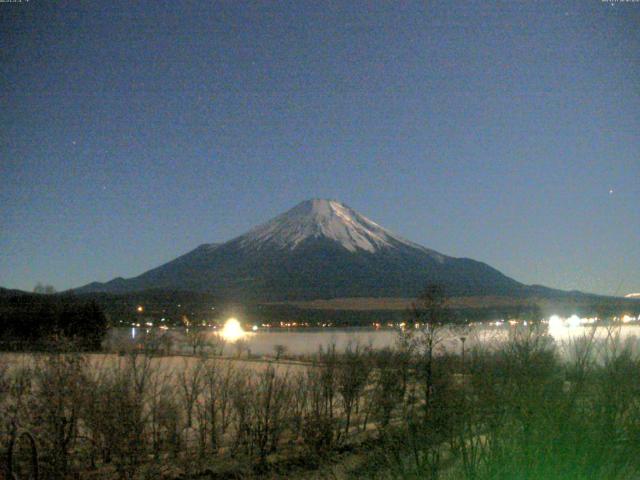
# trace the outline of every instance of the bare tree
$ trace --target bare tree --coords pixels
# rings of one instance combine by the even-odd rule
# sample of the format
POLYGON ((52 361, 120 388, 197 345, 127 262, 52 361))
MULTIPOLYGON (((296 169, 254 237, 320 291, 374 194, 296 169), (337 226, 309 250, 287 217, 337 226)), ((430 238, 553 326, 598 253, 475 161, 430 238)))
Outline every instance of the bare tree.
POLYGON ((291 413, 290 420, 292 425, 291 429, 295 439, 298 439, 302 433, 303 422, 305 413, 308 407, 308 392, 307 377, 305 373, 301 372, 292 377, 290 380, 292 393, 291 406, 291 413))
POLYGON ((232 444, 231 450, 233 454, 242 451, 248 454, 252 454, 251 431, 251 405, 253 398, 251 387, 251 377, 249 371, 243 369, 241 370, 236 370, 236 374, 233 379, 230 398, 233 409, 233 418, 232 416, 234 438, 232 444))
POLYGON ((275 360, 278 361, 280 360, 282 356, 286 353, 287 349, 286 345, 278 344, 273 347, 275 355, 275 360))
POLYGON ((203 411, 200 417, 200 427, 202 449, 205 448, 206 437, 208 436, 209 443, 213 452, 217 452, 219 447, 219 436, 220 428, 219 424, 222 381, 219 366, 215 360, 207 360, 204 366, 203 384, 203 394, 204 398, 203 407, 203 411))
MULTIPOLYGON (((404 396, 406 388, 406 382, 402 359, 400 354, 390 349, 384 349, 379 351, 374 355, 375 369, 376 374, 371 396, 371 404, 370 408, 375 414, 377 420, 378 428, 383 431, 390 423, 394 410, 403 404, 404 396)), ((364 426, 366 429, 366 418, 364 426)))
POLYGON ((242 357, 243 352, 245 352, 245 351, 249 352, 248 344, 245 340, 239 339, 234 344, 234 345, 236 352, 238 358, 242 357))
POLYGON ((67 474, 70 466, 70 452, 78 434, 78 424, 81 399, 85 384, 85 358, 77 354, 52 353, 40 360, 35 370, 35 393, 32 407, 35 414, 35 422, 39 427, 37 433, 43 442, 44 446, 44 458, 49 469, 49 475, 56 478, 62 478, 67 474))
POLYGON ((222 436, 226 433, 231 421, 231 399, 232 391, 237 372, 231 363, 227 363, 226 366, 219 379, 219 394, 218 394, 220 418, 220 429, 222 436))
POLYGON ((303 425, 303 438, 306 446, 310 449, 311 453, 317 456, 323 456, 335 446, 339 433, 339 427, 335 413, 337 356, 335 345, 331 345, 326 350, 320 347, 315 365, 307 370, 307 380, 306 384, 308 393, 307 410, 303 425))
POLYGON ((186 413, 187 423, 187 428, 193 427, 193 411, 194 405, 203 390, 203 377, 205 373, 204 363, 196 361, 195 365, 189 365, 189 360, 184 358, 183 367, 178 376, 180 389, 186 413))
POLYGON ((226 345, 226 342, 223 336, 215 334, 216 335, 210 335, 208 339, 208 345, 210 346, 212 355, 215 356, 222 356, 224 352, 224 349, 226 345))
POLYGON ((413 338, 415 348, 421 353, 420 364, 424 389, 424 400, 425 418, 428 414, 429 405, 434 386, 433 377, 434 354, 436 348, 443 339, 442 327, 452 320, 451 311, 447 308, 448 298, 443 287, 436 284, 427 286, 412 305, 411 314, 407 335, 413 338))
POLYGON ((344 439, 348 436, 351 423, 351 419, 354 408, 359 404, 360 397, 368 381, 371 368, 368 354, 370 349, 362 349, 360 345, 349 342, 341 358, 337 371, 337 388, 342 400, 343 412, 345 416, 344 439))
POLYGON ((259 374, 256 383, 252 386, 255 396, 251 404, 253 408, 252 417, 252 438, 257 450, 259 466, 265 466, 267 454, 276 450, 280 436, 286 425, 285 416, 290 402, 291 394, 286 374, 278 376, 273 366, 269 365, 266 369, 259 374))
POLYGON ((204 329, 195 327, 186 329, 186 338, 187 342, 191 349, 192 355, 202 354, 205 348, 209 342, 210 332, 204 329))

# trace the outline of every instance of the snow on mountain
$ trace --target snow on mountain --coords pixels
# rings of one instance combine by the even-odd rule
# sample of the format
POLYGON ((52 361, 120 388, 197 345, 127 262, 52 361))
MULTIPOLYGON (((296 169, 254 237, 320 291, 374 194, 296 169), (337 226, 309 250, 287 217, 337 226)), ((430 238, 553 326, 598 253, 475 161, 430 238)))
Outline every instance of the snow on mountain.
POLYGON ((401 244, 413 247, 418 246, 393 234, 349 207, 336 201, 321 199, 314 199, 303 202, 268 222, 253 229, 239 239, 242 247, 260 248, 265 244, 293 250, 306 239, 323 237, 337 242, 350 252, 361 250, 372 252, 386 248, 391 248, 401 244))

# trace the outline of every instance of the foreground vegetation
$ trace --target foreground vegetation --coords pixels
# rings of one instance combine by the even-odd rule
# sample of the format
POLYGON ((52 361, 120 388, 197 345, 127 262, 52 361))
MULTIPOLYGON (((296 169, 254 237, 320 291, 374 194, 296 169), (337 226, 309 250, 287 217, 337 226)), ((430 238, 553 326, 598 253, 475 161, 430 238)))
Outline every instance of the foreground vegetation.
MULTIPOLYGON (((143 343, 118 354, 88 354, 86 341, 80 340, 79 348, 59 335, 44 353, 0 355, 0 461, 4 478, 144 478, 627 479, 640 477, 640 357, 633 341, 621 341, 617 326, 595 327, 589 334, 558 346, 537 321, 514 329, 508 342, 468 342, 475 347, 457 354, 446 353, 442 338, 453 331, 443 295, 437 288, 426 291, 394 347, 379 350, 351 343, 342 353, 332 346, 320 350, 307 363, 282 361, 286 348, 276 348, 272 361, 249 361, 221 357, 222 349, 203 349, 194 334, 192 357, 168 357, 161 338, 150 336, 143 343), (607 329, 596 341, 595 328, 607 329)), ((468 332, 463 325, 458 333, 463 348, 468 332)))
POLYGON ((151 350, 143 353, 134 350, 98 365, 85 354, 55 351, 28 357, 28 362, 6 364, 0 370, 0 438, 5 478, 30 478, 37 471, 39 478, 232 478, 290 476, 305 477, 316 468, 327 471, 346 453, 357 460, 341 475, 362 478, 565 479, 626 479, 640 476, 640 360, 631 343, 621 343, 613 326, 604 342, 589 336, 559 347, 536 326, 517 331, 509 342, 456 355, 438 354, 439 328, 435 323, 400 336, 397 348, 374 351, 354 344, 340 355, 332 347, 319 352, 309 366, 291 368, 268 362, 255 369, 229 360, 201 356, 162 364, 151 350))

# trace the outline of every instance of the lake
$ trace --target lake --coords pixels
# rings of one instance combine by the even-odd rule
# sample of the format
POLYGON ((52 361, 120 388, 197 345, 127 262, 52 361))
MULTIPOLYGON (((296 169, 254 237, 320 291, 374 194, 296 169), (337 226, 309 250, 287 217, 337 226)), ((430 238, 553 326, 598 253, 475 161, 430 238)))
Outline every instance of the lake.
MULTIPOLYGON (((273 355, 277 345, 283 345, 288 355, 305 355, 314 353, 333 344, 337 351, 343 351, 349 345, 371 346, 376 349, 394 346, 398 340, 400 329, 363 327, 343 328, 259 328, 255 331, 246 331, 234 324, 230 332, 228 326, 220 330, 202 328, 198 330, 208 343, 220 343, 224 339, 224 355, 231 355, 238 350, 237 342, 254 355, 273 355)), ((573 340, 592 335, 599 340, 614 339, 636 343, 640 337, 640 325, 637 318, 624 318, 625 322, 619 322, 614 325, 607 326, 594 324, 592 319, 580 319, 574 316, 564 319, 553 316, 540 327, 561 346, 570 346, 573 340)), ((465 341, 465 348, 470 349, 478 345, 486 347, 496 346, 517 334, 529 330, 525 322, 494 322, 461 327, 442 328, 440 332, 440 348, 450 352, 459 352, 462 347, 462 336, 465 341)), ((189 353, 190 348, 186 328, 175 328, 166 330, 133 327, 129 328, 115 328, 109 331, 104 345, 109 349, 118 349, 125 345, 139 342, 150 336, 156 337, 162 335, 171 342, 173 351, 189 353)))

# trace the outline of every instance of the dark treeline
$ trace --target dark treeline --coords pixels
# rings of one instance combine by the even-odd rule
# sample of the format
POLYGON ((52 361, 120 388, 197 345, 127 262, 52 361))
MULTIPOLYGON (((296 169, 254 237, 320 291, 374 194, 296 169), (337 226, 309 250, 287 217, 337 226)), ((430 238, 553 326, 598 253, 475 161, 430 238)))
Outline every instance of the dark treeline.
MULTIPOLYGON (((276 326, 281 322, 291 322, 306 323, 313 327, 328 324, 337 327, 346 327, 371 326, 373 322, 382 324, 403 322, 407 317, 407 310, 395 309, 366 310, 314 309, 285 304, 243 305, 226 303, 221 300, 215 301, 204 297, 194 298, 178 293, 174 299, 169 295, 157 294, 155 295, 117 296, 82 296, 89 301, 95 301, 114 321, 114 326, 140 322, 144 319, 157 321, 164 317, 168 325, 183 326, 183 320, 186 316, 192 324, 211 321, 222 323, 232 316, 241 317, 245 323, 269 323, 276 326), (136 310, 137 305, 144 305, 144 311, 141 315, 136 310)), ((500 319, 525 319, 538 320, 553 314, 568 316, 574 314, 582 316, 599 316, 603 318, 625 314, 636 315, 640 314, 640 302, 625 302, 621 300, 605 307, 600 303, 579 305, 558 303, 546 309, 542 309, 536 304, 525 305, 448 308, 456 321, 476 322, 493 321, 500 319)))
MULTIPOLYGON (((305 308, 291 304, 260 304, 227 299, 212 294, 182 291, 148 290, 124 294, 97 293, 77 295, 77 298, 87 302, 96 302, 113 321, 114 326, 165 319, 166 325, 184 326, 185 317, 192 325, 204 322, 223 322, 231 316, 241 318, 248 323, 269 323, 290 322, 307 323, 313 326, 329 323, 334 326, 369 326, 373 323, 398 323, 406 320, 407 310, 385 310, 320 309, 305 308), (144 307, 143 313, 137 310, 138 305, 144 307)), ((541 297, 525 304, 483 306, 471 304, 467 306, 450 306, 453 316, 460 321, 476 322, 515 319, 532 319, 546 317, 552 314, 608 317, 625 314, 640 315, 640 301, 629 299, 567 293, 564 297, 541 297), (539 305, 546 305, 541 311, 539 305)))
POLYGON ((62 337, 73 342, 76 348, 98 350, 108 327, 106 317, 101 307, 94 301, 89 301, 66 295, 52 295, 26 294, 0 296, 0 346, 4 349, 33 349, 49 348, 51 341, 62 337))
MULTIPOLYGON (((270 305, 259 307, 249 311, 247 317, 248 321, 281 322, 296 321, 316 325, 327 323, 337 327, 360 326, 370 326, 374 322, 382 324, 404 322, 407 318, 408 310, 339 310, 307 309, 284 305, 270 305)), ((494 307, 478 308, 460 308, 450 309, 450 319, 459 322, 475 322, 490 321, 499 319, 524 318, 541 319, 543 314, 536 305, 523 307, 519 306, 498 308, 494 307)))

